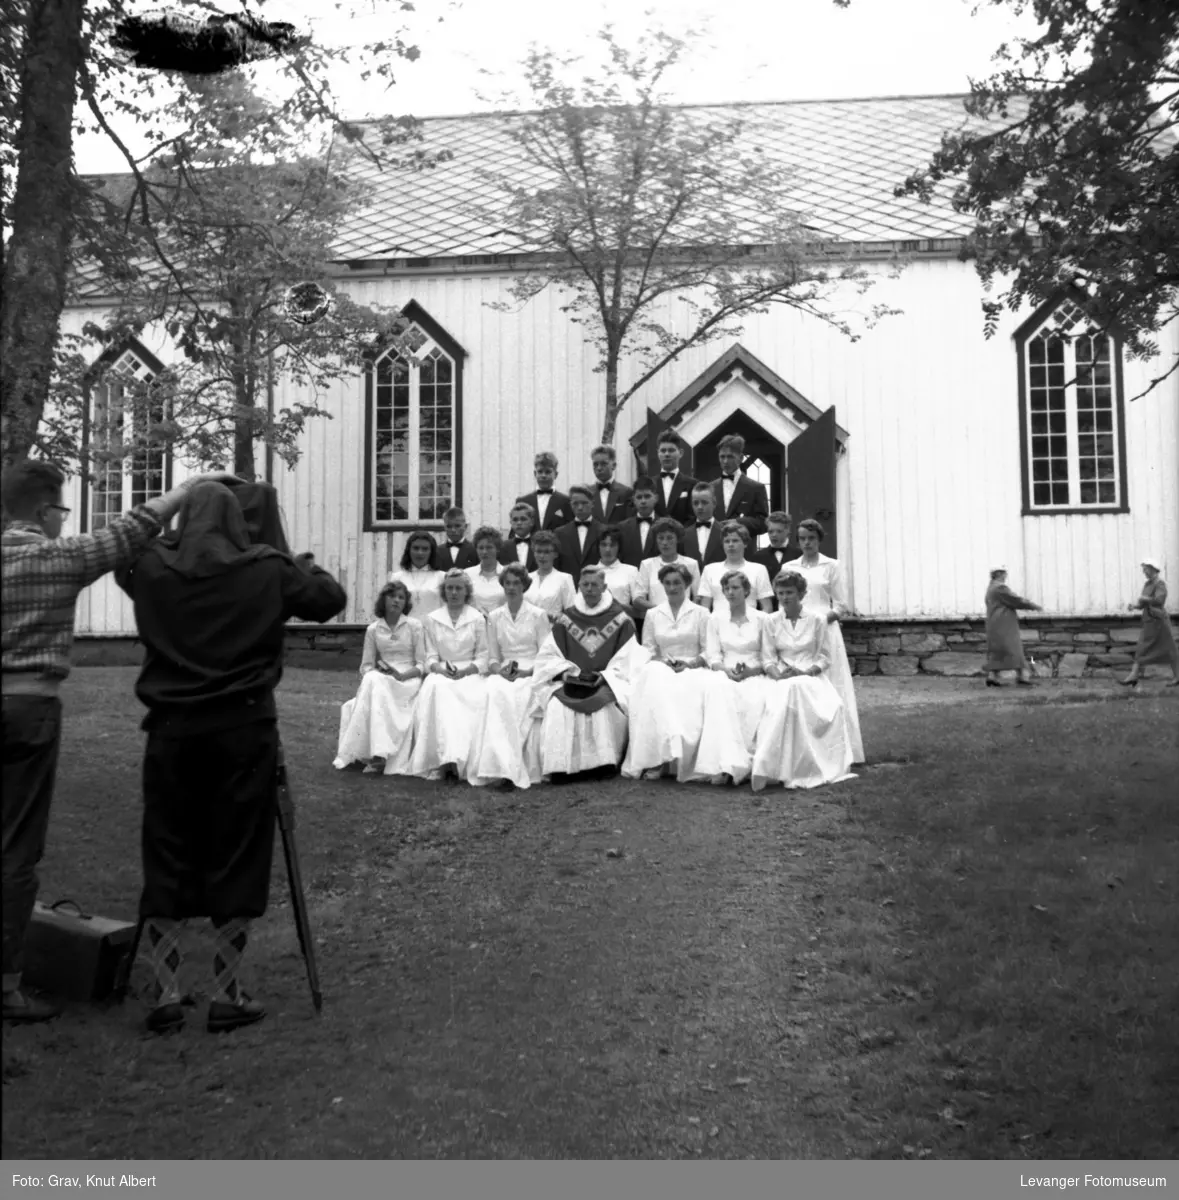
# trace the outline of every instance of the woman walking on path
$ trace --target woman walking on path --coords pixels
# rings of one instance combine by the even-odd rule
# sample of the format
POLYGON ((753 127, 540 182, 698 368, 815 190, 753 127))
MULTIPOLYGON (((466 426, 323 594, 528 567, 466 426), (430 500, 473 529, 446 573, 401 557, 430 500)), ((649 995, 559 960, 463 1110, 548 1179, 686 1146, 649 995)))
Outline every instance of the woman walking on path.
POLYGON ((1174 678, 1165 686, 1179 686, 1179 653, 1166 609, 1167 587, 1161 576, 1160 559, 1146 558, 1141 563, 1146 580, 1140 597, 1128 607, 1132 610, 1142 609, 1142 625, 1131 671, 1128 677, 1118 682, 1126 686, 1136 686, 1142 674, 1142 668, 1153 663, 1166 663, 1170 665, 1174 678))
POLYGON ((1016 683, 1022 686, 1031 686, 1031 681, 1024 676, 1028 666, 1019 632, 1017 610, 1043 611, 1040 606, 1013 593, 1006 583, 1007 571, 1005 566, 993 568, 990 574, 990 582, 985 596, 987 644, 986 687, 999 687, 999 672, 1010 669, 1017 672, 1016 683))

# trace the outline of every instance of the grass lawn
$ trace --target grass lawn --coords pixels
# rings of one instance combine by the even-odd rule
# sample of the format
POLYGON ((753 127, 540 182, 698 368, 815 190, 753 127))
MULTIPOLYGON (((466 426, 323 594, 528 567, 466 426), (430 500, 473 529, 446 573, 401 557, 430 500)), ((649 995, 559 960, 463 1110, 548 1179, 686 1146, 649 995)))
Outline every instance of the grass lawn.
MULTIPOLYGON (((270 1009, 263 1024, 218 1038, 203 1031, 203 1001, 182 1033, 162 1040, 145 1034, 147 961, 124 1008, 73 1007, 55 1024, 3 1031, 3 1155, 16 1158, 617 1158, 1169 1158, 1179 1151, 1179 699, 1150 682, 1131 695, 1097 680, 986 692, 979 681, 865 679, 859 691, 870 765, 857 780, 804 794, 591 779, 515 793, 339 773, 331 767, 338 707, 355 686, 352 673, 290 671, 280 691, 282 722, 299 812, 301 852, 325 995, 323 1016, 313 1015, 277 854, 271 912, 254 928, 246 981, 270 1009)), ((78 669, 68 685, 66 734, 41 895, 49 902, 67 895, 106 915, 132 917, 138 892, 138 774, 141 745, 131 668, 78 669)), ((205 928, 196 990, 207 993, 205 928)))

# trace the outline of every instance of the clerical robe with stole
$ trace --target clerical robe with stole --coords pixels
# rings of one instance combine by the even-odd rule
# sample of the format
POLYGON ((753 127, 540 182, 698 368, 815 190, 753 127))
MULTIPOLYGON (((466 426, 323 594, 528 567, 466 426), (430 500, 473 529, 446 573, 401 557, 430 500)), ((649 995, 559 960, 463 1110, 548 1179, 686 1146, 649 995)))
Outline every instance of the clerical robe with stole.
POLYGON ((621 762, 625 750, 627 729, 626 712, 632 660, 639 649, 631 617, 607 593, 599 604, 590 609, 581 596, 556 618, 551 632, 539 654, 534 669, 534 717, 542 719, 541 756, 543 774, 572 773, 621 762), (574 668, 582 674, 580 680, 565 677, 574 668))

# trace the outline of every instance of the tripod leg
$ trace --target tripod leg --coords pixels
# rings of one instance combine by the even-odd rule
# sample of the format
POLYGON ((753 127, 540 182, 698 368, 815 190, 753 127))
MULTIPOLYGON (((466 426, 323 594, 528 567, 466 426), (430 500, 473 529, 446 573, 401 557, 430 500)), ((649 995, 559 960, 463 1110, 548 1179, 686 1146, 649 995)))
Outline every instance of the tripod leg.
POLYGON ((117 973, 113 995, 113 999, 120 1004, 124 1002, 129 985, 131 974, 140 948, 145 926, 145 918, 140 916, 137 923, 132 943, 128 952, 121 962, 117 973))

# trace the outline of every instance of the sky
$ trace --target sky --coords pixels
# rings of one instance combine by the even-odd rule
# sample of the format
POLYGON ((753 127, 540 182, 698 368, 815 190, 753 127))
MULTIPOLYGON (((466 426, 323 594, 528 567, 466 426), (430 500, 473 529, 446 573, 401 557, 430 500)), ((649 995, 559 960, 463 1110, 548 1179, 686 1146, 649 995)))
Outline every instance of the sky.
MULTIPOLYGON (((1002 41, 1031 29, 1004 6, 972 0, 854 0, 846 10, 827 0, 650 0, 644 5, 618 0, 417 0, 415 12, 396 19, 422 54, 417 61, 398 64, 395 88, 358 80, 360 57, 334 80, 342 111, 351 117, 406 113, 417 117, 487 111, 499 106, 490 98, 512 89, 530 42, 566 53, 582 53, 602 26, 612 22, 625 37, 653 24, 679 35, 691 27, 706 31, 689 68, 668 80, 668 97, 682 103, 848 98, 965 92, 971 78, 990 74, 990 57, 1002 41)), ((268 0, 254 9, 271 20, 289 20, 323 42, 358 46, 391 33, 388 3, 371 0, 268 0)), ((123 160, 102 134, 83 134, 74 146, 79 170, 84 173, 126 170, 123 160)), ((118 127, 137 154, 146 146, 143 131, 118 127)), ((233 12, 234 0, 225 0, 216 7, 233 12)))

